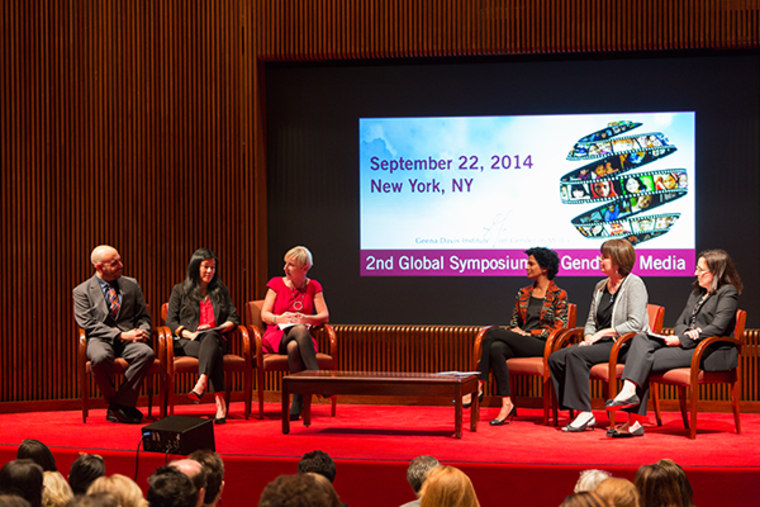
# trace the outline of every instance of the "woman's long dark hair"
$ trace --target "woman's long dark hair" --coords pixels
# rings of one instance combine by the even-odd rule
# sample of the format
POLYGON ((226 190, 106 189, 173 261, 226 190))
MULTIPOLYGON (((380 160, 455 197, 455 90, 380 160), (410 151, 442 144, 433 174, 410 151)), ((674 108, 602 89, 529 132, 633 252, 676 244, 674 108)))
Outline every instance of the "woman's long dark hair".
MULTIPOLYGON (((708 268, 713 274, 713 278, 712 287, 708 290, 713 295, 722 285, 730 284, 735 286, 739 294, 741 294, 743 287, 742 281, 734 264, 729 254, 725 251, 721 249, 703 250, 696 258, 703 257, 707 264, 708 268)), ((693 285, 699 290, 699 285, 696 279, 693 285)))
MULTIPOLYGON (((211 259, 215 260, 218 267, 218 261, 216 255, 210 250, 206 248, 198 248, 192 255, 188 265, 186 278, 183 283, 183 288, 186 295, 193 301, 200 302, 201 298, 200 289, 200 265, 205 260, 211 259)), ((217 271, 214 275, 208 286, 208 294, 213 303, 217 303, 221 301, 221 296, 223 289, 223 285, 218 279, 217 271)))

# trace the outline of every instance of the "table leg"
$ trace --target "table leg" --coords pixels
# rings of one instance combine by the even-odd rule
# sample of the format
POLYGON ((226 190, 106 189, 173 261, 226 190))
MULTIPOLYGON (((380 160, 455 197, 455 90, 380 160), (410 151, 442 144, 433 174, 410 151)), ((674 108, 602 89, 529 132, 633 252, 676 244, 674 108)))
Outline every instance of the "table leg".
POLYGON ((477 431, 477 426, 479 419, 479 410, 478 387, 478 382, 475 383, 475 389, 471 395, 472 403, 471 408, 470 425, 470 429, 473 433, 477 431))
POLYGON ((302 394, 303 398, 303 406, 302 411, 304 426, 309 427, 311 423, 311 402, 312 396, 311 392, 306 394, 302 394))
POLYGON ((289 434, 289 394, 288 383, 287 379, 283 378, 281 387, 282 397, 282 434, 289 434))
POLYGON ((455 438, 460 439, 462 438, 462 416, 463 412, 462 403, 462 386, 460 382, 456 387, 455 394, 455 438))

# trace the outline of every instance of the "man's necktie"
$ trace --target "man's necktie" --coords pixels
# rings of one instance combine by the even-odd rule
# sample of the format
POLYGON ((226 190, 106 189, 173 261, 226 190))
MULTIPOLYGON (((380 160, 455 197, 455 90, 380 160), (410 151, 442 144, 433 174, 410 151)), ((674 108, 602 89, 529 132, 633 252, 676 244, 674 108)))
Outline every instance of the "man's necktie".
POLYGON ((109 286, 108 292, 110 305, 110 309, 111 313, 114 318, 117 316, 120 306, 117 289, 113 286, 109 286))

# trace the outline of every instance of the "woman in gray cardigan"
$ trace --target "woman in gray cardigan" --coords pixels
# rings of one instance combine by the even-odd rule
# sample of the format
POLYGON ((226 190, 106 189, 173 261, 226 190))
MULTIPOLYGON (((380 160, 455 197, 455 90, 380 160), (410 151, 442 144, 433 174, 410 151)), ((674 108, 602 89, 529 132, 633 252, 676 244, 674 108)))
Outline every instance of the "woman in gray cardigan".
POLYGON ((560 409, 571 409, 579 412, 575 419, 562 430, 568 432, 579 432, 595 426, 596 421, 591 410, 589 379, 590 369, 595 364, 608 361, 611 350, 616 339, 626 333, 649 330, 647 309, 648 295, 645 285, 641 278, 631 273, 635 260, 635 252, 631 243, 623 239, 611 239, 601 245, 600 269, 608 278, 598 282, 594 290, 591 305, 584 332, 584 339, 581 343, 554 352, 549 358, 549 365, 560 409))

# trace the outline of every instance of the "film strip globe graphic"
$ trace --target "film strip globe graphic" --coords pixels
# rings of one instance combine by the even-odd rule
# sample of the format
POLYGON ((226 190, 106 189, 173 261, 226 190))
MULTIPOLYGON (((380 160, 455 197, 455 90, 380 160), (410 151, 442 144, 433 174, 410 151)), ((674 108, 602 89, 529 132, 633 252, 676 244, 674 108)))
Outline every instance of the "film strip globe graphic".
POLYGON ((632 173, 646 165, 669 155, 677 150, 662 132, 647 133, 633 136, 619 136, 642 125, 638 122, 621 121, 610 124, 604 129, 592 133, 578 140, 566 158, 571 161, 591 161, 586 164, 562 176, 560 180, 560 194, 563 204, 592 204, 598 206, 573 218, 571 224, 586 238, 626 238, 634 245, 667 233, 680 217, 680 213, 647 214, 656 208, 688 194, 688 175, 686 169, 678 168, 632 173))

